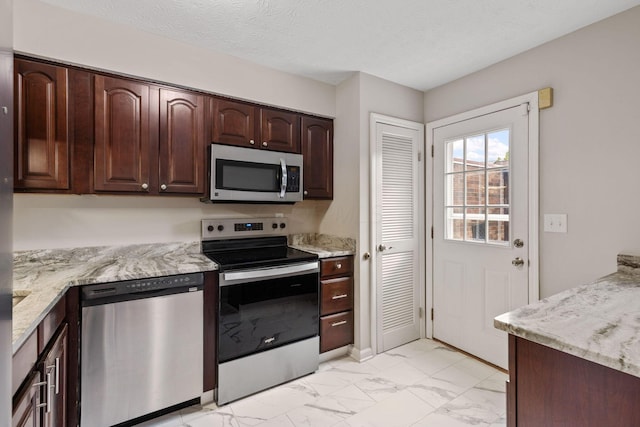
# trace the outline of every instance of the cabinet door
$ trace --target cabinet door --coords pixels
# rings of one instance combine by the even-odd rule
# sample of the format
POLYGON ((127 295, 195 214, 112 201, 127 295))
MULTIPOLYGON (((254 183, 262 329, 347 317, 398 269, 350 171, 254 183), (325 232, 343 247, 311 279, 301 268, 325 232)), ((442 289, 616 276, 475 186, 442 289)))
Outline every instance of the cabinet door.
POLYGON ((18 59, 15 60, 14 81, 16 121, 15 140, 15 189, 39 189, 64 190, 69 189, 69 167, 70 143, 68 129, 67 99, 68 79, 68 69, 60 67, 18 59))
POLYGON ((44 389, 44 395, 42 398, 46 404, 43 408, 43 426, 48 427, 66 427, 66 401, 67 379, 67 325, 65 324, 57 336, 52 347, 44 357, 40 367, 43 376, 43 380, 47 383, 44 389))
POLYGON ((256 107, 248 104, 221 99, 213 99, 213 142, 249 147, 255 146, 255 129, 256 107))
POLYGON ((205 140, 204 119, 205 97, 194 93, 164 89, 160 89, 160 136, 159 187, 160 193, 204 193, 204 167, 205 163, 204 148, 205 140))
POLYGON ((333 120, 307 117, 302 117, 302 150, 304 166, 303 173, 304 199, 333 199, 333 120))
POLYGON ((138 82, 95 75, 95 141, 94 164, 94 187, 96 191, 131 192, 145 192, 149 191, 150 163, 150 133, 149 86, 138 82))
POLYGON ((261 108, 260 111, 260 120, 261 134, 260 147, 266 149, 285 152, 300 153, 300 116, 297 114, 261 108))
POLYGON ((23 392, 16 396, 13 402, 12 427, 37 427, 41 426, 40 408, 38 408, 40 393, 40 381, 41 379, 39 371, 33 371, 29 377, 23 392))

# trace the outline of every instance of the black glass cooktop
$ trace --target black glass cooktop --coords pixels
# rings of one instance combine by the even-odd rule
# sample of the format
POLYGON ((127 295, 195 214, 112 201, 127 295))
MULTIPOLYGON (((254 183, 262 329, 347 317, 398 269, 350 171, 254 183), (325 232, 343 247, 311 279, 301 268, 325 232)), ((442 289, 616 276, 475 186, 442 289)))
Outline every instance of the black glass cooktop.
POLYGON ((204 254, 219 265, 220 271, 227 271, 235 269, 254 268, 266 267, 300 262, 318 260, 318 255, 288 247, 284 236, 278 237, 235 239, 202 242, 204 254))

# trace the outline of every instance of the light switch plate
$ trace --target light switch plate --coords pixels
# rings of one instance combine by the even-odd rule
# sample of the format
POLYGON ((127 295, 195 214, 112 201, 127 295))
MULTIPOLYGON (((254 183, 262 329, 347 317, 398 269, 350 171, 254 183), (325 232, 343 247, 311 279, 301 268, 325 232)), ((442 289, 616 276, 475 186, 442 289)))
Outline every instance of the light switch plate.
POLYGON ((567 214, 544 214, 544 231, 547 232, 563 233, 567 233, 567 214))

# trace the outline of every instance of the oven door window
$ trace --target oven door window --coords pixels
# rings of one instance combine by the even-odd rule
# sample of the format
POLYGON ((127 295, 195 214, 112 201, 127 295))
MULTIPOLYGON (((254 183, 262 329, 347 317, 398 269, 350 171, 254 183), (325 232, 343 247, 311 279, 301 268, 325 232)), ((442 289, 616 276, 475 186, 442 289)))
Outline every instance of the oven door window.
POLYGON ((319 327, 318 290, 318 275, 315 273, 303 275, 225 286, 220 287, 219 346, 219 362, 224 362, 300 340, 318 335, 319 327))
POLYGON ((246 191, 269 192, 275 192, 280 191, 281 173, 281 166, 274 164, 247 162, 223 159, 216 159, 216 188, 220 189, 246 191))

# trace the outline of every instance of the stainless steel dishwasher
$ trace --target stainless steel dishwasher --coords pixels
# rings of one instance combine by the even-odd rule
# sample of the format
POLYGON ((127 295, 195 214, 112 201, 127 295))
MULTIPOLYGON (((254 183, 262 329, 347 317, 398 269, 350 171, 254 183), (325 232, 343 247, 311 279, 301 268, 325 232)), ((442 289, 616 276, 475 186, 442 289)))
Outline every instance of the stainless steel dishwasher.
POLYGON ((82 290, 81 365, 81 377, 80 426, 93 427, 119 425, 178 405, 198 403, 203 391, 203 290, 204 277, 202 273, 180 275, 84 286, 82 290))

